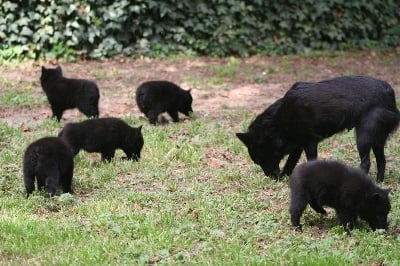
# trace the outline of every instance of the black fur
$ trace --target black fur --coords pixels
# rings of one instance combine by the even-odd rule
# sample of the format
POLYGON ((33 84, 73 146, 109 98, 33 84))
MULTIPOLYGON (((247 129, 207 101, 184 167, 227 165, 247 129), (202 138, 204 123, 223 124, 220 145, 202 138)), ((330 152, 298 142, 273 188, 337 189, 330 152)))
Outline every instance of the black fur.
POLYGON ((34 183, 36 178, 38 191, 45 188, 46 195, 54 196, 58 186, 61 183, 64 193, 73 193, 71 185, 72 185, 73 171, 73 155, 69 147, 61 139, 54 137, 45 137, 30 144, 25 151, 23 161, 23 171, 25 188, 26 188, 27 197, 34 191, 35 187, 34 183))
POLYGON ((76 108, 88 117, 98 117, 99 115, 98 103, 100 98, 99 94, 99 90, 96 84, 92 81, 81 79, 71 79, 63 77, 62 70, 59 65, 56 69, 47 69, 42 66, 42 73, 40 78, 42 87, 47 96, 49 102, 51 106, 53 117, 56 117, 58 121, 60 121, 64 111, 68 109, 76 108))
POLYGON ((266 175, 275 178, 290 174, 297 163, 303 150, 308 160, 317 159, 317 146, 319 142, 338 132, 355 127, 357 146, 361 160, 361 168, 368 174, 370 166, 370 150, 372 149, 377 161, 377 181, 383 181, 386 163, 384 153, 384 146, 389 134, 397 128, 400 117, 399 111, 396 106, 394 91, 390 85, 384 81, 365 76, 346 76, 314 83, 299 82, 294 84, 284 97, 276 101, 252 122, 247 133, 236 133, 237 137, 246 145, 253 161, 261 166, 266 175), (281 173, 279 163, 287 153, 289 157, 281 173))
POLYGON ((145 114, 151 124, 156 124, 159 114, 166 112, 171 116, 174 122, 179 122, 178 111, 188 116, 193 112, 191 105, 192 103, 192 98, 190 90, 184 90, 172 82, 166 81, 151 81, 140 84, 136 91, 136 102, 141 112, 145 114))
POLYGON ((140 153, 144 143, 143 137, 141 131, 141 126, 137 128, 131 127, 121 120, 116 118, 99 118, 97 119, 91 119, 78 123, 67 123, 59 134, 59 136, 67 142, 72 149, 74 156, 82 149, 88 152, 98 152, 102 154, 102 160, 111 160, 114 156, 115 150, 119 148, 124 151, 128 159, 138 160, 140 157, 140 153))
POLYGON ((360 169, 353 168, 339 162, 331 161, 314 160, 300 165, 295 168, 291 177, 290 183, 291 191, 291 200, 289 209, 292 225, 301 228, 300 223, 300 218, 308 203, 317 212, 326 215, 323 206, 328 206, 334 208, 340 222, 348 233, 353 227, 358 217, 366 221, 373 230, 378 229, 388 229, 387 217, 390 210, 390 204, 388 195, 391 190, 379 188, 365 172, 360 169))

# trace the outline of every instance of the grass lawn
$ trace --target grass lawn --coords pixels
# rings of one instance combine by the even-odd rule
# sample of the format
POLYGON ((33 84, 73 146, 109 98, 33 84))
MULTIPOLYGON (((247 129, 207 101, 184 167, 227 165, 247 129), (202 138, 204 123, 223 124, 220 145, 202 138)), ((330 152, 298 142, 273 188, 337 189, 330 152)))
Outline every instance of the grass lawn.
MULTIPOLYGON (((143 125, 144 145, 140 162, 123 160, 124 152, 118 151, 111 163, 100 162, 100 154, 81 152, 75 157, 74 180, 74 195, 62 194, 51 199, 43 197, 43 192, 35 191, 27 200, 22 175, 22 156, 28 144, 44 136, 56 136, 65 123, 86 119, 76 111, 70 111, 60 123, 50 119, 50 109, 39 84, 40 68, 36 63, 0 64, 0 265, 146 265, 150 264, 195 265, 400 265, 400 135, 397 131, 388 141, 386 147, 387 162, 385 180, 381 186, 392 188, 388 230, 371 231, 366 223, 361 220, 349 238, 336 219, 334 211, 329 208, 327 217, 320 216, 308 207, 302 218, 304 232, 298 232, 290 225, 288 209, 290 192, 288 186, 289 177, 280 181, 270 180, 251 160, 244 145, 236 138, 235 132, 244 132, 255 116, 289 88, 292 82, 298 80, 316 80, 350 73, 357 74, 357 66, 366 65, 362 73, 388 80, 398 93, 400 86, 398 74, 400 55, 362 55, 358 56, 340 55, 305 58, 301 57, 235 59, 186 58, 124 62, 80 62, 63 64, 65 76, 95 79, 101 90, 101 116, 118 116, 134 127, 143 125), (194 115, 180 123, 166 123, 152 127, 138 110, 134 101, 134 88, 142 81, 160 77, 194 88, 194 115), (376 62, 373 69, 367 62, 376 62)), ((338 134, 320 144, 319 157, 342 161, 357 167, 359 163, 353 131, 338 134)), ((373 159, 370 176, 376 177, 375 163, 373 159)))

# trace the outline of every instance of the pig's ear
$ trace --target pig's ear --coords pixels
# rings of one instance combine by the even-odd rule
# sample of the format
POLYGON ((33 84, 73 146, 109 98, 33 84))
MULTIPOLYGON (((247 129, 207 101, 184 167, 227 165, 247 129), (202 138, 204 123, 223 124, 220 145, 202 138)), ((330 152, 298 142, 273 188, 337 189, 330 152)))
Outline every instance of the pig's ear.
MULTIPOLYGON (((383 198, 385 197, 381 194, 383 193, 375 192, 370 196, 370 198, 369 199, 371 203, 376 203, 378 202, 383 198)), ((388 195, 389 194, 391 190, 389 189, 385 189, 384 191, 385 195, 388 195)))
POLYGON ((142 126, 141 124, 137 129, 140 131, 138 132, 141 132, 142 126))
POLYGON ((188 89, 187 92, 190 93, 191 93, 192 89, 188 89))
POLYGON ((250 133, 236 133, 236 136, 247 146, 249 146, 251 144, 252 140, 250 135, 248 134, 250 133))
POLYGON ((371 202, 375 202, 380 201, 378 200, 382 197, 378 194, 380 193, 375 193, 371 195, 370 198, 371 202))
POLYGON ((42 69, 42 71, 43 73, 46 69, 43 65, 41 69, 42 69))

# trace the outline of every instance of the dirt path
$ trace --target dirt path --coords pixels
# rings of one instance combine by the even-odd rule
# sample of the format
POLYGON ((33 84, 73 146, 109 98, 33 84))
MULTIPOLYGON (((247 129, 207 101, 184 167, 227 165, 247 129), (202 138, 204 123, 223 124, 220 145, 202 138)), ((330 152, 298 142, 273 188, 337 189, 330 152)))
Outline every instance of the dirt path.
MULTIPOLYGON (((208 116, 214 119, 224 119, 224 110, 245 109, 255 113, 259 113, 288 90, 295 81, 315 81, 345 75, 359 74, 372 76, 386 80, 392 85, 398 96, 400 89, 400 55, 390 54, 383 54, 359 53, 355 55, 346 54, 333 57, 307 58, 295 56, 271 57, 257 57, 245 59, 182 58, 178 59, 160 60, 141 59, 135 60, 109 61, 96 61, 72 63, 61 63, 65 77, 90 79, 96 81, 101 91, 100 108, 100 116, 142 116, 137 107, 134 99, 135 89, 140 83, 148 80, 163 79, 173 81, 185 89, 191 88, 194 100, 193 107, 197 116, 208 116)), ((0 85, 0 94, 7 89, 4 84, 19 84, 30 87, 38 96, 43 94, 39 81, 41 63, 22 63, 16 67, 10 67, 0 66, 0 77, 2 81, 0 85)), ((10 124, 19 124, 36 120, 41 120, 51 116, 51 112, 48 104, 44 104, 33 109, 23 108, 9 108, 5 106, 0 106, 0 119, 10 124)), ((84 116, 76 110, 68 110, 63 117, 63 123, 71 121, 84 116)), ((48 68, 55 64, 45 63, 48 68)))

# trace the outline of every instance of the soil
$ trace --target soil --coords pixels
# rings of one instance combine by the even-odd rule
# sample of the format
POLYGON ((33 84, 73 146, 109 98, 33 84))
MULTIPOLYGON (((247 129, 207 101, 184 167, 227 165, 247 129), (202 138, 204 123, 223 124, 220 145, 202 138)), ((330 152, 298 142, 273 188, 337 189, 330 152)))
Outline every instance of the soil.
MULTIPOLYGON (((96 81, 101 91, 101 96, 99 105, 101 117, 113 116, 117 117, 126 116, 143 116, 138 109, 134 98, 135 94, 135 89, 140 83, 150 80, 169 80, 175 82, 185 89, 192 88, 193 102, 193 108, 196 116, 207 116, 214 119, 226 119, 226 110, 248 110, 255 114, 259 113, 280 97, 297 81, 316 81, 349 74, 355 74, 368 75, 388 81, 399 96, 400 84, 400 54, 376 54, 371 51, 358 53, 346 53, 335 56, 315 57, 284 56, 278 57, 255 57, 243 59, 233 58, 218 59, 202 57, 198 58, 158 59, 122 59, 115 61, 82 61, 74 63, 46 62, 35 62, 23 63, 15 67, 0 66, 1 72, 1 80, 21 84, 27 84, 38 95, 43 95, 39 79, 42 65, 53 67, 58 64, 62 65, 64 76, 72 78, 82 78, 96 81)), ((0 120, 12 125, 42 120, 51 116, 50 106, 46 103, 38 107, 30 108, 8 108, 0 105, 0 120)), ((66 111, 63 116, 62 123, 69 122, 84 117, 77 109, 66 111)), ((2 90, 4 85, 0 84, 0 95, 2 90)))

